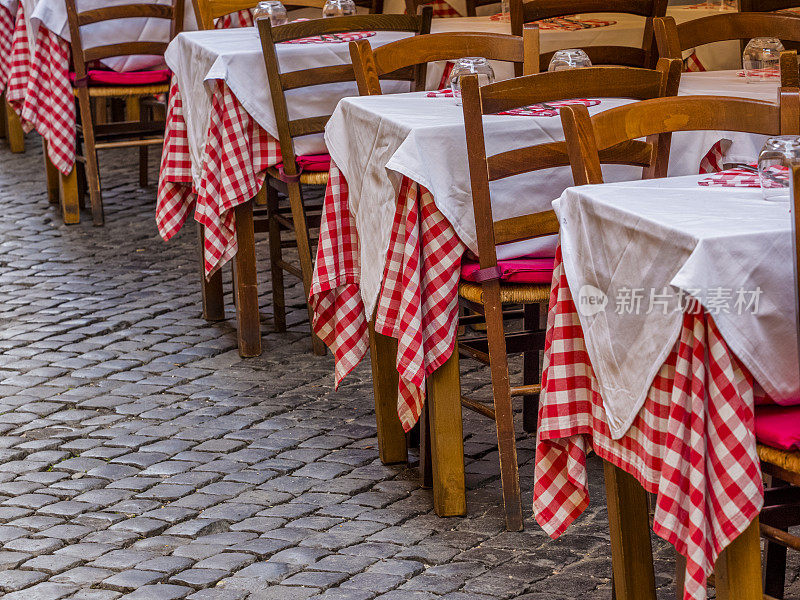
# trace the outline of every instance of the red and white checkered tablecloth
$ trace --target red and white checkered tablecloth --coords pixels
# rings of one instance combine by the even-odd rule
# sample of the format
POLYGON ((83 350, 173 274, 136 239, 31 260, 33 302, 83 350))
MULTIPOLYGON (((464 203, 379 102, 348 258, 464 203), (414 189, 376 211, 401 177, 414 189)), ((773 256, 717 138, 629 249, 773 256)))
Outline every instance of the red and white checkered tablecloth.
POLYGON ((754 395, 763 393, 730 352, 710 316, 700 309, 686 314, 678 342, 652 383, 646 402, 629 430, 620 440, 612 440, 584 341, 581 326, 563 269, 560 247, 557 252, 548 319, 536 455, 534 495, 534 515, 547 534, 557 538, 584 510, 589 503, 585 454, 590 450, 636 477, 647 491, 657 496, 653 531, 674 545, 687 559, 684 599, 706 599, 706 576, 711 573, 717 556, 758 514, 763 503, 763 492, 754 431, 754 395))
POLYGON ((14 32, 14 16, 9 10, 0 5, 0 93, 5 90, 10 70, 12 39, 14 32))
MULTIPOLYGON (((399 373, 398 414, 405 430, 409 430, 418 420, 425 397, 425 378, 449 358, 455 346, 458 308, 457 295, 461 257, 466 248, 442 213, 437 209, 429 191, 405 177, 400 186, 383 279, 375 316, 376 332, 398 339, 397 369, 399 373)), ((368 320, 359 291, 359 247, 355 221, 349 210, 347 184, 337 167, 332 163, 325 202, 310 298, 314 330, 334 354, 336 386, 361 361, 368 348, 368 320)))
POLYGON ((69 44, 43 26, 39 25, 33 45, 34 53, 30 54, 28 33, 21 3, 17 15, 11 51, 11 61, 6 96, 8 101, 19 115, 25 132, 35 129, 48 143, 48 156, 55 167, 65 175, 71 173, 75 160, 76 115, 74 98, 68 76, 70 56, 69 44))
POLYGON ((237 249, 235 233, 235 217, 232 209, 254 197, 263 184, 265 169, 282 161, 278 141, 261 128, 247 113, 224 82, 218 80, 216 89, 212 95, 210 120, 205 148, 201 180, 197 189, 193 187, 188 139, 179 89, 174 80, 170 92, 166 131, 158 187, 156 220, 160 234, 166 240, 171 239, 182 227, 193 208, 195 220, 205 227, 204 250, 204 266, 207 277, 235 255, 237 249))

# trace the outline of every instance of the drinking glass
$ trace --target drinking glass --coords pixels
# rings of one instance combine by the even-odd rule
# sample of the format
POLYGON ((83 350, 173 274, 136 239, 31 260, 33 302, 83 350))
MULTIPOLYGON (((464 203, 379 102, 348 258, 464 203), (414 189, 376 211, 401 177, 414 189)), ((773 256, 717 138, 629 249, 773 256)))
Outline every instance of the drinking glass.
POLYGON ((450 86, 453 92, 454 97, 461 98, 461 93, 460 80, 462 76, 470 74, 477 74, 479 85, 486 85, 494 82, 495 76, 493 69, 486 58, 480 57, 466 57, 458 60, 455 64, 450 75, 450 86))
POLYGON ((272 26, 282 25, 288 23, 287 11, 280 0, 265 0, 259 2, 254 11, 253 17, 256 22, 262 19, 269 18, 272 26))
POLYGON ((326 0, 323 10, 322 15, 324 18, 331 17, 348 16, 356 14, 356 6, 354 0, 326 0))
POLYGON ((555 52, 548 66, 548 71, 558 71, 577 68, 591 67, 592 63, 586 53, 580 49, 565 49, 555 52))
POLYGON ((773 79, 780 76, 780 53, 785 49, 779 39, 766 37, 750 39, 743 53, 742 62, 747 82, 750 83, 773 79))
POLYGON ((789 166, 800 161, 800 139, 796 136, 778 136, 769 138, 765 143, 760 152, 758 162, 759 179, 764 200, 779 201, 789 199, 789 166))

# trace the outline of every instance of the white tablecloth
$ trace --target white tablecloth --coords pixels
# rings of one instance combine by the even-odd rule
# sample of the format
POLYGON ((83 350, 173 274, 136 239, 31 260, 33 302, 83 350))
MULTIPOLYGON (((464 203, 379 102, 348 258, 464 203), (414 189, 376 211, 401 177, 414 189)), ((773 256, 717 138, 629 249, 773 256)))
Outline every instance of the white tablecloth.
POLYGON ((675 344, 682 320, 679 291, 699 297, 732 351, 773 399, 780 402, 797 402, 800 385, 798 363, 789 204, 764 201, 758 188, 700 187, 697 176, 569 188, 554 205, 560 216, 562 251, 567 278, 579 312, 585 339, 614 437, 623 435, 643 404, 652 379, 675 344), (607 296, 606 307, 593 315, 587 298, 607 296), (639 310, 635 310, 635 297, 642 298, 639 310), (758 297, 757 313, 751 304, 758 297))
MULTIPOLYGON (((358 225, 361 256, 361 291, 367 314, 371 314, 379 289, 388 244, 398 185, 402 176, 408 176, 431 191, 437 207, 448 219, 463 242, 476 253, 477 248, 462 110, 452 98, 429 98, 421 93, 393 96, 348 98, 340 102, 327 127, 325 138, 329 153, 348 181, 351 211, 358 225)), ((495 220, 545 210, 572 182, 572 175, 568 167, 505 179, 491 185, 495 220)), ((564 138, 559 117, 493 116, 485 117, 486 145, 488 154, 564 138)), ((681 132, 673 136, 669 175, 695 174, 702 159, 714 143, 724 138, 732 140, 731 153, 752 161, 763 142, 764 137, 732 132, 681 132)), ((556 240, 545 239, 508 246, 498 256, 517 256, 539 251, 549 251, 551 256, 556 240)), ((640 178, 641 170, 629 167, 604 167, 607 182, 640 178)), ((695 81, 704 79, 704 74, 686 78, 680 93, 693 93, 695 81)), ((589 109, 593 113, 623 104, 624 100, 603 100, 600 105, 589 109)), ((729 86, 747 88, 745 81, 728 72, 729 86)), ((776 99, 778 84, 772 84, 772 92, 765 88, 764 99, 776 99)))
MULTIPOLYGON (((89 25, 83 28, 82 35, 85 48, 130 41, 169 41, 170 23, 164 19, 133 18, 133 19, 117 20, 89 25)), ((70 35, 65 0, 21 0, 32 31, 36 30, 40 24, 65 40, 70 41, 70 35)), ((121 72, 148 68, 163 64, 159 58, 150 56, 132 56, 103 61, 108 67, 121 72)), ((101 7, 130 4, 130 0, 77 0, 78 12, 101 7)), ((191 0, 185 2, 184 30, 191 31, 197 29, 191 0)), ((169 5, 172 0, 151 0, 156 4, 169 5)))

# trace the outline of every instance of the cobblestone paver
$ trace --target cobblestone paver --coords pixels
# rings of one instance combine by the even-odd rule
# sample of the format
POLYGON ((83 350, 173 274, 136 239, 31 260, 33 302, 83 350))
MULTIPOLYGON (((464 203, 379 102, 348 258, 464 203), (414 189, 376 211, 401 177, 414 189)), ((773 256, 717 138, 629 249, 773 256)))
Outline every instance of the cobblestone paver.
MULTIPOLYGON (((332 389, 332 360, 311 355, 301 286, 290 289, 289 334, 272 334, 265 244, 258 244, 265 353, 259 359, 239 359, 231 321, 210 324, 201 319, 195 232, 189 227, 170 243, 162 243, 153 224, 155 189, 137 190, 134 154, 122 152, 102 155, 107 226, 94 229, 86 212, 82 224, 66 228, 45 198, 39 139, 29 135, 27 155, 11 155, 0 145, 0 456, 0 594, 6 600, 171 600, 305 600, 487 600, 517 598, 526 600, 611 599, 609 544, 600 465, 591 460, 592 506, 559 541, 551 541, 530 518, 534 439, 519 432, 519 453, 527 519, 524 533, 504 532, 493 424, 465 414, 469 517, 441 519, 433 514, 431 491, 420 489, 416 467, 384 466, 378 461, 368 363, 358 368, 336 393, 332 389)), ((672 599, 672 550, 656 540, 658 597, 672 599)), ((465 385, 486 388, 486 372, 466 369, 465 385)), ((787 598, 800 596, 796 559, 787 598)))

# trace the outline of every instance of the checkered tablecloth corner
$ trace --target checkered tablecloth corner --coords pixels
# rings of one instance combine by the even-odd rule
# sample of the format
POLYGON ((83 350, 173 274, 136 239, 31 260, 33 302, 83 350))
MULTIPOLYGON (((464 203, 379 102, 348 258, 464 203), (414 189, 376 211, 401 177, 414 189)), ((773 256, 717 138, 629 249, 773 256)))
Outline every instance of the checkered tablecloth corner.
POLYGON ((254 25, 252 13, 251 9, 246 9, 225 15, 216 20, 215 24, 215 28, 220 29, 224 29, 238 27, 249 27, 254 25))
POLYGON ((430 5, 433 7, 432 16, 435 18, 452 18, 465 16, 467 15, 462 15, 453 7, 444 0, 431 0, 433 1, 423 3, 426 5, 430 5))
POLYGON ((618 440, 612 440, 584 342, 580 323, 566 279, 558 248, 549 314, 536 451, 533 513, 542 528, 555 538, 588 506, 585 454, 590 447, 601 457, 635 476, 647 491, 657 495, 653 530, 687 557, 685 600, 703 600, 706 596, 706 578, 721 550, 750 524, 763 505, 763 492, 753 430, 754 382, 733 357, 707 313, 686 314, 678 342, 651 385, 645 404, 628 432, 618 440))
POLYGON ((11 51, 11 61, 6 96, 8 101, 19 115, 25 131, 36 130, 48 143, 48 156, 55 167, 65 175, 71 173, 75 160, 76 116, 74 99, 69 79, 70 49, 68 43, 40 24, 30 52, 31 46, 21 3, 17 15, 11 51))
MULTIPOLYGON (((401 183, 391 234, 383 280, 375 315, 375 332, 398 339, 397 369, 399 373, 398 414, 405 430, 411 429, 418 420, 424 402, 426 377, 448 359, 455 347, 457 320, 457 289, 460 272, 460 260, 465 248, 447 220, 436 207, 430 192, 405 177, 401 183)), ((368 323, 358 284, 360 275, 358 236, 354 220, 349 211, 347 185, 338 169, 333 164, 328 186, 310 300, 312 306, 314 331, 333 350, 337 385, 364 356, 368 347, 368 323)))
POLYGON ((0 6, 0 92, 4 92, 7 84, 11 65, 11 58, 12 38, 14 34, 15 22, 14 16, 9 10, 4 7, 0 6))
POLYGON ((205 148, 201 179, 196 189, 192 185, 191 160, 179 87, 173 82, 171 88, 164 147, 157 199, 156 222, 161 236, 168 240, 179 231, 193 208, 195 220, 204 226, 204 270, 208 277, 235 255, 237 248, 233 208, 253 198, 263 184, 265 170, 281 161, 279 143, 256 123, 247 113, 224 82, 218 81, 211 99, 211 113, 205 148))

